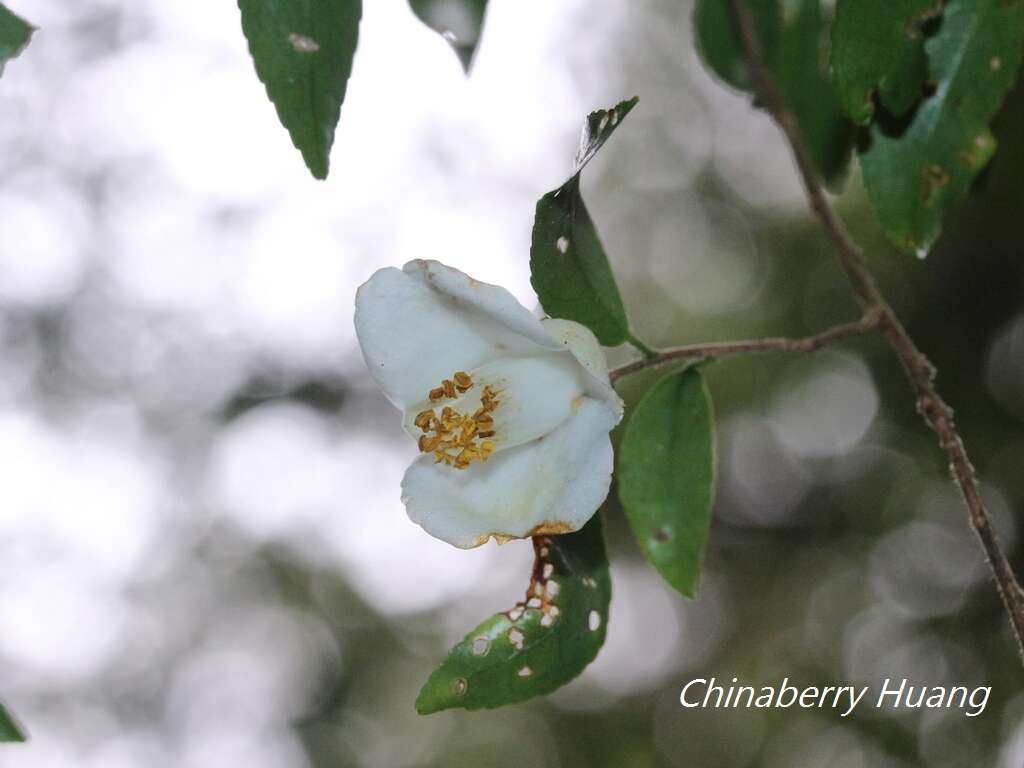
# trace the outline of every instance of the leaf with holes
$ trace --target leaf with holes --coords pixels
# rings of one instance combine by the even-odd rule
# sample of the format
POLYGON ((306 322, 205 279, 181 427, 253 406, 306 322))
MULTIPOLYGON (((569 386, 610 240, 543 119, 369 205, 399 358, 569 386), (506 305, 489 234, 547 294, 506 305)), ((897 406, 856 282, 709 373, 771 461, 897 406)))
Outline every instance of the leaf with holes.
POLYGON ((530 253, 531 282, 545 311, 551 316, 576 321, 588 327, 604 346, 617 346, 630 338, 629 327, 622 301, 602 243, 580 193, 580 174, 588 162, 593 158, 638 100, 635 96, 608 110, 599 110, 590 114, 584 127, 572 175, 561 187, 544 195, 537 204, 530 253))
POLYGON ((4 706, 0 703, 0 742, 23 742, 27 741, 27 737, 23 729, 17 722, 4 706))
MULTIPOLYGON (((837 92, 828 74, 828 55, 822 55, 822 40, 826 40, 827 20, 823 15, 820 0, 745 0, 750 8, 766 65, 774 76, 797 119, 803 141, 818 171, 830 182, 840 178, 845 170, 854 138, 853 126, 843 113, 837 92)), ((748 92, 754 92, 752 77, 746 62, 737 19, 730 0, 698 0, 695 10, 694 26, 698 50, 708 68, 730 85, 748 92)))
POLYGON ((605 639, 611 588, 600 517, 596 514, 578 533, 533 538, 536 555, 530 585, 524 602, 481 623, 452 649, 446 661, 429 677, 415 704, 420 715, 451 708, 494 708, 550 693, 573 679, 595 658, 605 639))
POLYGON ((470 71, 481 36, 488 0, 409 0, 411 8, 421 21, 443 37, 455 52, 466 73, 470 71))
POLYGON ((618 494, 630 525, 646 557, 669 584, 688 597, 695 597, 710 522, 714 493, 715 459, 713 414, 710 397, 699 370, 692 367, 668 374, 647 393, 633 410, 625 427, 618 455, 618 494))
POLYGON ((279 118, 315 179, 326 179, 329 167, 329 155, 352 67, 362 9, 361 0, 318 0, 314 2, 297 2, 293 0, 238 0, 244 33, 259 77, 276 109, 279 118))
POLYGON ((871 129, 870 140, 860 159, 866 190, 890 239, 899 247, 923 256, 939 236, 942 214, 967 191, 979 171, 988 163, 995 150, 995 142, 988 125, 1016 80, 1024 49, 1024 2, 1000 0, 949 0, 936 33, 923 44, 928 61, 928 80, 935 85, 935 93, 923 101, 906 124, 893 126, 876 120, 871 129))
POLYGON ((925 54, 923 25, 941 11, 942 0, 839 0, 833 27, 831 57, 833 77, 846 112, 854 122, 866 126, 874 115, 876 97, 883 107, 894 116, 904 116, 924 95, 927 72, 927 60, 925 54))
POLYGON ((34 30, 32 26, 4 6, 0 3, 0 74, 2 74, 5 63, 9 60, 18 56, 29 42, 34 30))

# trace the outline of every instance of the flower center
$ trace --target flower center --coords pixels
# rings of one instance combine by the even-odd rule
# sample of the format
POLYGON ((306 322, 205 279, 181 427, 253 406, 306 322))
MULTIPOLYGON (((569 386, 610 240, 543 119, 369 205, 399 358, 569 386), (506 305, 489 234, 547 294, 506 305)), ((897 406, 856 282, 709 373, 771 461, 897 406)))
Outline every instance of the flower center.
MULTIPOLYGON (((449 406, 443 406, 439 416, 435 407, 418 413, 413 423, 424 433, 418 440, 419 450, 423 453, 434 453, 435 463, 440 463, 460 469, 466 469, 474 461, 486 462, 495 449, 494 443, 490 440, 495 434, 492 414, 500 403, 493 388, 488 385, 483 388, 480 400, 480 407, 471 415, 459 411, 449 406)), ((473 387, 473 380, 466 372, 458 371, 429 392, 429 401, 434 402, 456 398, 473 387)))

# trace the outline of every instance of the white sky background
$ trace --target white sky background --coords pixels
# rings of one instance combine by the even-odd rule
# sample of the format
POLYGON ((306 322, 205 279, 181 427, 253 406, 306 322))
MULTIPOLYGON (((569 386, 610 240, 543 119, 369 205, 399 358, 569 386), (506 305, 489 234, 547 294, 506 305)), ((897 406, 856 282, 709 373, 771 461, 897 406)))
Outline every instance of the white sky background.
MULTIPOLYGON (((253 768, 305 765, 301 750, 287 726, 289 699, 315 673, 301 655, 279 650, 324 642, 325 630, 247 593, 225 595, 191 557, 192 546, 226 520, 259 541, 288 541, 314 561, 343 568, 361 595, 385 614, 405 615, 469 595, 456 616, 472 622, 514 599, 530 558, 527 546, 460 552, 433 540, 407 521, 399 500, 399 479, 415 448, 401 440, 398 418, 369 390, 351 323, 355 288, 379 267, 432 257, 509 289, 531 307, 527 249, 536 199, 566 178, 584 114, 633 94, 613 55, 626 56, 616 31, 635 3, 568 0, 552 3, 493 0, 473 76, 467 80, 446 43, 416 20, 403 0, 367 0, 354 68, 326 183, 312 181, 254 75, 233 1, 11 0, 8 5, 41 28, 30 47, 0 78, 0 330, 0 662, 4 695, 33 731, 28 747, 0 750, 0 765, 40 768, 212 768, 234 763, 253 768), (252 374, 267 369, 337 374, 357 390, 339 417, 328 418, 297 404, 263 405, 222 429, 215 412, 252 374), (115 677, 126 687, 164 685, 158 722, 123 723, 87 693, 97 681, 115 677), (167 681, 146 681, 146 659, 193 641, 200 624, 203 639, 167 681), (153 602, 146 589, 169 581, 175 588, 153 602), (27 318, 50 316, 46 337, 27 318), (482 585, 480 576, 492 565, 502 576, 482 585)), ((778 207, 799 204, 799 190, 775 134, 738 99, 698 75, 673 99, 664 95, 675 75, 641 93, 641 104, 609 146, 627 152, 657 135, 687 155, 675 170, 653 166, 633 194, 655 194, 659 185, 683 188, 710 161, 751 203, 778 207)), ((680 268, 706 286, 675 299, 702 313, 751 301, 763 276, 738 254, 754 248, 735 213, 694 205, 677 216, 715 259, 694 248, 680 268)), ((592 675, 613 696, 649 686, 677 654, 678 628, 667 634, 638 674, 624 677, 617 659, 629 657, 636 626, 649 626, 664 606, 656 599, 649 610, 633 603, 592 675)), ((853 423, 828 425, 842 451, 862 438, 876 412, 873 384, 857 367, 848 377, 864 401, 853 423)), ((678 71, 693 69, 687 29, 650 41, 678 71)), ((622 595, 659 588, 651 573, 620 572, 622 595)), ((816 428, 778 405, 782 442, 816 428)), ((719 591, 710 588, 702 610, 721 624, 719 591)), ((630 253, 619 258, 632 279, 644 271, 630 253)), ((660 261, 649 270, 659 282, 673 278, 660 261)), ((813 446, 815 455, 839 452, 831 443, 813 446)))

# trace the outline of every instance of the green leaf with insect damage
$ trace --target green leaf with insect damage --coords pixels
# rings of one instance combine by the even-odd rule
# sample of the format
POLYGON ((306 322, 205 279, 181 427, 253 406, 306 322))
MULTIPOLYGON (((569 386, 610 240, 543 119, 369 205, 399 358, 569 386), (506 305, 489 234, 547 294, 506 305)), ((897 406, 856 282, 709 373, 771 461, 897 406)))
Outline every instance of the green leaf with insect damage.
POLYGON ((903 116, 924 96, 927 73, 927 60, 924 49, 924 24, 941 11, 942 0, 839 0, 832 32, 831 58, 833 78, 846 112, 856 124, 867 125, 874 115, 876 98, 887 111, 896 116, 903 116))
POLYGON ((869 142, 860 157, 865 187, 888 236, 899 247, 924 256, 940 234, 942 215, 967 189, 995 152, 995 141, 989 129, 990 122, 1016 80, 1024 49, 1024 2, 1001 0, 949 0, 934 35, 924 42, 928 71, 927 80, 934 85, 934 93, 926 98, 906 122, 876 120, 871 128, 869 142))
POLYGON ((709 529, 714 496, 715 464, 714 420, 710 397, 700 372, 691 367, 667 375, 648 391, 632 411, 625 426, 618 454, 618 494, 628 520, 645 556, 669 584, 688 597, 696 596, 699 573, 709 529))
POLYGON ((0 703, 0 742, 23 742, 27 741, 27 736, 24 730, 4 706, 0 703))
MULTIPOLYGON (((843 113, 837 92, 829 76, 828 47, 828 16, 824 13, 820 0, 743 0, 750 9, 765 63, 777 82, 797 120, 803 141, 818 172, 830 182, 839 179, 845 171, 854 139, 853 126, 843 113)), ((706 66, 726 83, 753 94, 754 85, 741 40, 738 21, 731 0, 698 0, 695 9, 694 26, 698 50, 706 66)))
POLYGON ((443 37, 451 46, 467 74, 471 68, 476 51, 480 41, 488 0, 409 0, 411 8, 421 21, 443 37))
POLYGON ((597 513, 583 529, 572 534, 534 537, 535 561, 530 586, 524 601, 505 613, 499 613, 480 624, 452 649, 446 661, 432 674, 417 697, 417 712, 427 714, 450 708, 494 708, 550 693, 576 677, 596 656, 605 639, 611 588, 600 517, 597 513))
POLYGON ((280 119, 315 179, 326 179, 329 167, 329 155, 352 67, 362 9, 362 0, 238 0, 243 28, 259 79, 263 82, 280 119))
POLYGON ((34 31, 33 27, 0 3, 0 74, 2 74, 5 63, 9 60, 19 55, 22 50, 27 46, 34 31))
POLYGON ((580 175, 587 163, 593 158, 638 100, 635 96, 608 110, 599 110, 590 114, 584 127, 572 175, 562 186, 544 195, 537 203, 530 255, 531 282, 545 311, 551 316, 576 321, 588 327, 604 346, 616 346, 630 339, 630 329, 617 285, 595 225, 584 203, 580 190, 580 175))

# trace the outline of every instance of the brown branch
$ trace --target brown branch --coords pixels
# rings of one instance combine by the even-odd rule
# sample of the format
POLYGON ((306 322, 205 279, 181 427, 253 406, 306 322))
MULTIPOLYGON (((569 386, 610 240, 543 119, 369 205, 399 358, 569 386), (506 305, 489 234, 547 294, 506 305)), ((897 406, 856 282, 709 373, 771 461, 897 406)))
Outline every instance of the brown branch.
POLYGON ((860 320, 831 327, 818 334, 803 338, 786 338, 776 337, 751 340, 689 345, 663 350, 656 350, 649 356, 611 371, 610 378, 613 383, 621 377, 652 367, 664 365, 678 360, 706 360, 737 354, 767 352, 784 352, 809 353, 851 336, 866 333, 878 327, 878 313, 866 313, 860 320))
POLYGON ((841 268, 848 278, 852 291, 866 314, 877 313, 879 330, 898 358, 915 393, 917 410, 926 422, 936 433, 950 463, 950 471, 962 494, 969 513, 969 520, 983 547, 1017 642, 1018 650, 1024 659, 1024 592, 1001 546, 982 496, 974 470, 954 421, 953 412, 934 387, 935 368, 918 348, 881 292, 859 248, 850 237, 829 202, 801 138, 797 121, 777 83, 765 65, 752 14, 744 0, 732 0, 739 22, 740 35, 755 86, 763 105, 779 125, 792 150, 810 205, 832 243, 841 268))

